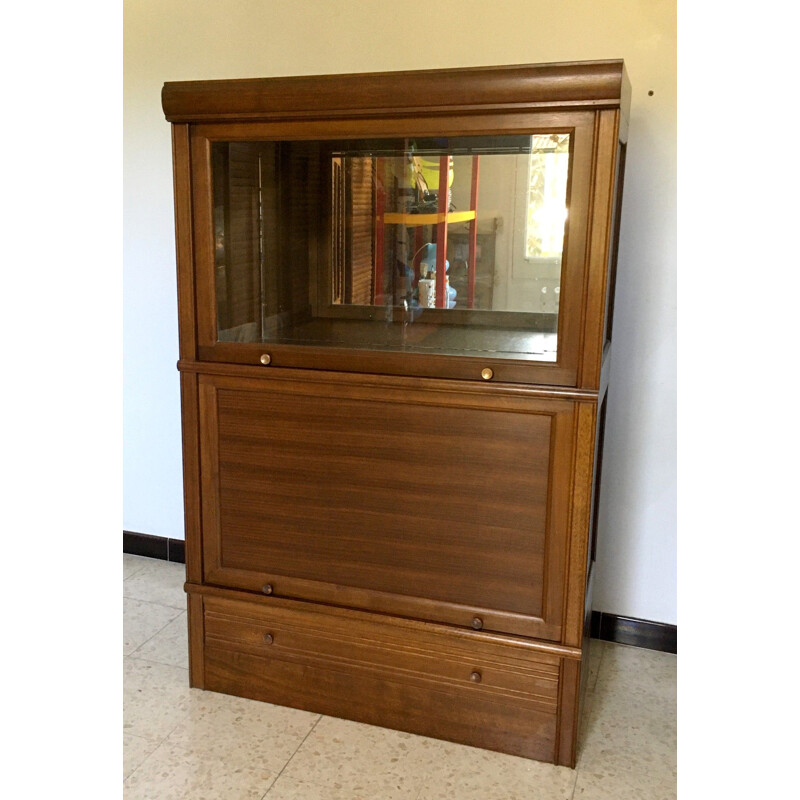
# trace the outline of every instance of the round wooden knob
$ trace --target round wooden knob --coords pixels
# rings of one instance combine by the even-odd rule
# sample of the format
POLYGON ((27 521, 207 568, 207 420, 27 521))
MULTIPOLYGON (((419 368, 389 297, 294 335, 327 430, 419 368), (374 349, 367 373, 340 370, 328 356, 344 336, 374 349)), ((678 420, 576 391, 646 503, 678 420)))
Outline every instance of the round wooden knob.
POLYGON ((471 672, 470 676, 470 680, 475 683, 480 683, 482 679, 482 676, 480 672, 476 670, 476 671, 471 672))
POLYGON ((267 595, 271 595, 273 591, 273 587, 270 583, 266 583, 262 588, 263 593, 267 595))
POLYGON ((493 375, 493 370, 490 368, 484 368, 481 372, 481 377, 487 381, 492 379, 493 375))
POLYGON ((273 635, 270 633, 265 633, 263 638, 265 643, 270 646, 273 643, 274 639, 273 635))
POLYGON ((271 362, 271 356, 268 354, 262 354, 260 358, 261 363, 265 365, 269 365, 271 362))
POLYGON ((476 630, 480 630, 483 626, 483 624, 482 619, 478 617, 474 617, 471 623, 472 627, 476 630))

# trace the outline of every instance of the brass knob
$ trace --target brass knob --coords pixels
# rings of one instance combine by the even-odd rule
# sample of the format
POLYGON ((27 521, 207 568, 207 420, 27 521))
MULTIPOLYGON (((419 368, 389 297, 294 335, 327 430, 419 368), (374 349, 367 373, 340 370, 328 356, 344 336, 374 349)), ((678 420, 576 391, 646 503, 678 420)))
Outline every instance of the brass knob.
POLYGON ((494 373, 491 368, 484 368, 481 372, 481 377, 487 381, 492 379, 494 373))
POLYGON ((270 583, 266 583, 262 588, 262 592, 267 595, 271 595, 273 591, 273 587, 270 583))
POLYGON ((476 671, 471 672, 470 676, 470 680, 475 683, 480 683, 482 679, 482 676, 480 672, 476 670, 476 671))
POLYGON ((265 365, 269 365, 271 362, 271 357, 270 355, 265 353, 261 355, 260 359, 261 363, 265 365))
POLYGON ((482 619, 478 617, 474 617, 471 623, 472 627, 476 630, 480 630, 483 626, 483 624, 482 619))
POLYGON ((273 643, 274 639, 273 635, 270 633, 265 633, 263 638, 265 643, 270 646, 273 643))

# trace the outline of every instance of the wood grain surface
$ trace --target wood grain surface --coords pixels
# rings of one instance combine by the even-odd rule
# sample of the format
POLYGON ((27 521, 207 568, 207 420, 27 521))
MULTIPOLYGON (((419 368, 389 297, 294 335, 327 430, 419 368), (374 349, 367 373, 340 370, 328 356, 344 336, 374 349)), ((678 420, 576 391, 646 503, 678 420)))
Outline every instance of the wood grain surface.
MULTIPOLYGON (((172 127, 178 288, 190 685, 570 766, 575 765, 586 671, 594 550, 589 531, 596 510, 602 426, 597 403, 606 396, 610 373, 614 270, 631 88, 621 60, 407 72, 166 83, 161 102, 172 127), (371 348, 355 327, 343 344, 275 341, 290 307, 307 307, 333 328, 342 320, 325 288, 336 271, 327 199, 332 167, 319 156, 328 140, 548 133, 570 133, 569 214, 561 276, 557 360, 547 363, 513 352, 433 352, 371 348), (231 209, 262 203, 265 227, 244 219, 227 251, 230 285, 217 287, 216 218, 212 157, 226 148, 235 197, 231 209), (271 260, 287 261, 297 274, 290 285, 265 287, 250 274, 260 236, 271 260), (284 186, 262 196, 252 171, 257 168, 285 172, 284 186), (220 331, 240 328, 243 320, 261 331, 256 342, 220 341, 220 331)), ((364 219, 339 232, 338 254, 357 247, 367 267, 374 175, 359 178, 364 219)), ((364 287, 340 282, 338 297, 364 299, 364 287)), ((495 334, 501 339, 515 324, 498 317, 495 334)), ((478 324, 463 317, 448 317, 453 328, 478 324)))
POLYGON ((557 499, 565 495, 571 476, 573 403, 516 398, 513 408, 491 407, 497 389, 483 398, 451 392, 445 399, 421 389, 392 394, 361 386, 282 383, 201 377, 206 580, 256 591, 268 581, 277 594, 343 602, 343 588, 351 589, 350 600, 397 613, 425 613, 439 619, 470 624, 476 614, 488 628, 546 636, 560 635, 567 510, 557 499), (415 597, 420 610, 411 611, 415 597))
POLYGON ((539 759, 554 760, 561 661, 565 659, 519 647, 509 640, 501 644, 453 636, 445 626, 429 626, 413 630, 395 625, 392 618, 354 618, 302 603, 280 607, 205 597, 206 688, 465 743, 539 759))

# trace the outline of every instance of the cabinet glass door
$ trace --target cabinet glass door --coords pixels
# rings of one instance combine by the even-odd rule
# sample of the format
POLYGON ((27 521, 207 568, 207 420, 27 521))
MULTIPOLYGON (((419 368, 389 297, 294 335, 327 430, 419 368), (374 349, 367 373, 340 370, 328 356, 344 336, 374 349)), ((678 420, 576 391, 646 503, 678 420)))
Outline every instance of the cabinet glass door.
POLYGON ((246 342, 545 361, 556 361, 561 275, 568 218, 572 135, 568 131, 542 134, 391 139, 216 142, 211 144, 217 342, 246 342))

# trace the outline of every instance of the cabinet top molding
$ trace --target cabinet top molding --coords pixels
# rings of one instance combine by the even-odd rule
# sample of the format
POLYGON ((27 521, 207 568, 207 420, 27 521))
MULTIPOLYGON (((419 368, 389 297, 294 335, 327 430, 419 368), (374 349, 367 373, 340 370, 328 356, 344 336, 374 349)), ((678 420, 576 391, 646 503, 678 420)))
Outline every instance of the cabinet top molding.
POLYGON ((372 117, 538 110, 620 108, 626 117, 630 99, 630 86, 622 59, 598 61, 412 71, 198 81, 166 82, 162 91, 162 107, 168 121, 175 123, 233 122, 344 117, 372 117))

